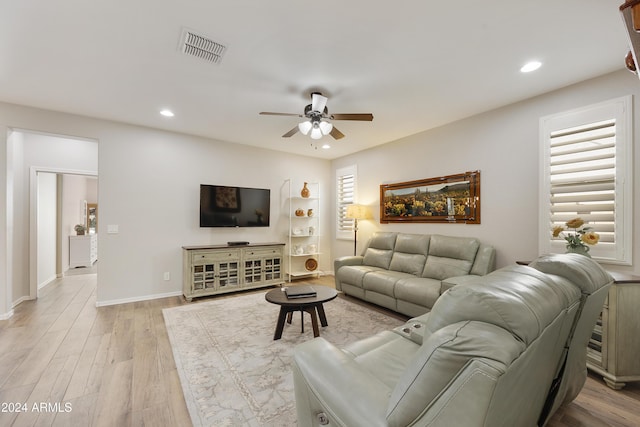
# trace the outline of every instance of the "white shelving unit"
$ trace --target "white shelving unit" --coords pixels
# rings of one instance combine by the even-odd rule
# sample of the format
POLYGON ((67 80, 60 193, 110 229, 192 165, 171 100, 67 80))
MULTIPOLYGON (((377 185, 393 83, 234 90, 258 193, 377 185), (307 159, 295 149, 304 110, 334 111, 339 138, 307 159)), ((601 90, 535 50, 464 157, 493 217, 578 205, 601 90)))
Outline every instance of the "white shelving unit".
POLYGON ((286 270, 289 282, 293 279, 320 275, 319 260, 321 252, 320 243, 320 223, 319 219, 320 211, 320 185, 316 182, 306 182, 310 197, 302 197, 301 192, 305 183, 289 179, 284 182, 288 187, 287 213, 289 222, 288 233, 287 260, 286 270))

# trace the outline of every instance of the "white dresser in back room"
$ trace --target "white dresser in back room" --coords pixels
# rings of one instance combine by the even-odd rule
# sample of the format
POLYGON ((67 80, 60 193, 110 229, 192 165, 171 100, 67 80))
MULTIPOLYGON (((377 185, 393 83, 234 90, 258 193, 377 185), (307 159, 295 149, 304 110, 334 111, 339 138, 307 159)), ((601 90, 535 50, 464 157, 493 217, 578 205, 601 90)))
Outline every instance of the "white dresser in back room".
POLYGON ((84 267, 91 267, 97 259, 97 234, 85 234, 87 235, 73 236, 69 236, 70 241, 69 244, 69 268, 84 267))

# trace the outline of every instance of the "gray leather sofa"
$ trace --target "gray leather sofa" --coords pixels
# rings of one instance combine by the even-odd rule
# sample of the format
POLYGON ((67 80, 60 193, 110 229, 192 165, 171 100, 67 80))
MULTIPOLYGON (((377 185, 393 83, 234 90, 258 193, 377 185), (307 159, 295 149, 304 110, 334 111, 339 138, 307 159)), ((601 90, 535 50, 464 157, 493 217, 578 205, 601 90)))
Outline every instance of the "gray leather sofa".
POLYGON ((575 254, 543 256, 528 266, 510 266, 451 288, 437 300, 431 312, 413 319, 400 328, 384 332, 339 349, 322 338, 303 343, 294 349, 294 382, 298 424, 302 427, 319 426, 463 426, 467 427, 528 426, 545 425, 547 418, 539 419, 544 407, 552 414, 559 405, 576 397, 586 380, 586 346, 612 281, 612 277, 590 258, 575 254), (551 384, 557 384, 555 399, 550 397, 551 384))
POLYGON ((410 316, 416 316, 429 312, 442 293, 452 286, 462 283, 474 276, 483 276, 495 269, 495 249, 472 238, 398 233, 392 232, 381 232, 375 234, 368 242, 361 256, 350 256, 338 258, 334 262, 334 269, 336 288, 344 293, 410 316))

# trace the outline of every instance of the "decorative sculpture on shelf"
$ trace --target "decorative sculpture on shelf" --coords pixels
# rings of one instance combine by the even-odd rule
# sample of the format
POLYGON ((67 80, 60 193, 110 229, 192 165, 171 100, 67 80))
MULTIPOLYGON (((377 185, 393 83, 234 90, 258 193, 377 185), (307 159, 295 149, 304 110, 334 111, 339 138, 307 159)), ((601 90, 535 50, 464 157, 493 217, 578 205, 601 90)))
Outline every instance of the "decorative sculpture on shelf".
POLYGON ((640 0, 627 0, 619 8, 621 14, 624 22, 631 50, 628 53, 625 58, 625 64, 628 70, 636 74, 637 74, 638 55, 640 54, 640 0))
POLYGON ((301 191, 301 197, 305 198, 309 198, 310 196, 310 191, 308 187, 307 186, 308 182, 304 182, 304 185, 301 191))

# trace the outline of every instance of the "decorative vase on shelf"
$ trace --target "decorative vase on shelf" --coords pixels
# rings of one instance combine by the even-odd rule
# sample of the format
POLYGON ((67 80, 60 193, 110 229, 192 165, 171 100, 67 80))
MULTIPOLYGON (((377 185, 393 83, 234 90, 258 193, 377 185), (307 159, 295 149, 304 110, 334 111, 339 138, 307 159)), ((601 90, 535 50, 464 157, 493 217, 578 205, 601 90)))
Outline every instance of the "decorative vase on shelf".
POLYGON ((308 183, 306 182, 305 181, 302 189, 301 192, 301 197, 305 198, 309 198, 310 196, 310 191, 308 187, 307 186, 308 183))
POLYGON ((584 246, 568 246, 566 252, 569 253, 574 253, 582 255, 590 258, 591 256, 588 251, 588 248, 584 246))
POLYGON ((314 213, 313 209, 308 209, 307 214, 308 217, 312 217, 314 213))

